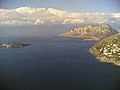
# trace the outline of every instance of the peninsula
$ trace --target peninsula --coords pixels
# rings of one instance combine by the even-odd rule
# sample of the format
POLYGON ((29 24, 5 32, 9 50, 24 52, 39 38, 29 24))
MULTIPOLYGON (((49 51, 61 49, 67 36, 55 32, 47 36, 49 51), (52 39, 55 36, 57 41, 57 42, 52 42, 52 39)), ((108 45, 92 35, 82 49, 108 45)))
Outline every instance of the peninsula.
POLYGON ((82 38, 86 40, 100 40, 107 37, 118 33, 118 31, 114 29, 108 24, 102 24, 98 25, 93 25, 77 28, 73 29, 68 32, 63 33, 58 35, 59 36, 69 37, 73 37, 82 38))

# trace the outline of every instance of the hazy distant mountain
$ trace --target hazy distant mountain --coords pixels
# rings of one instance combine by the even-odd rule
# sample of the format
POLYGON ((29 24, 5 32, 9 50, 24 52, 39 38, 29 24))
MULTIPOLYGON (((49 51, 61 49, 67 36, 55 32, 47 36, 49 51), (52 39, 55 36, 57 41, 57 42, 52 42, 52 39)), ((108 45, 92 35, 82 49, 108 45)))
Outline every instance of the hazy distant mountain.
POLYGON ((58 36, 73 37, 78 37, 83 38, 89 40, 100 40, 104 38, 118 33, 118 31, 117 31, 110 26, 111 25, 106 24, 102 24, 100 25, 94 25, 82 27, 73 29, 68 32, 58 35, 58 36))
POLYGON ((105 39, 104 39, 92 47, 90 48, 90 52, 96 56, 97 58, 98 59, 102 62, 110 63, 114 64, 118 66, 120 66, 120 33, 115 35, 114 35, 105 39))

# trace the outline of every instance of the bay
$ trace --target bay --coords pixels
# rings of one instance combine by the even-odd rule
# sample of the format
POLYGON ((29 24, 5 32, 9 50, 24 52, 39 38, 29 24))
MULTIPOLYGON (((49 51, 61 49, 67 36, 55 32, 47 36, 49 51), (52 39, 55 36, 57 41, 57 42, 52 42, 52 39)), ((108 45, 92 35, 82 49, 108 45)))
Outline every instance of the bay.
POLYGON ((8 48, 0 47, 0 86, 1 90, 119 90, 120 88, 119 84, 120 82, 120 68, 110 64, 100 63, 92 54, 88 52, 89 48, 97 42, 89 41, 84 41, 83 39, 75 38, 58 37, 54 36, 48 37, 50 36, 44 36, 46 37, 40 36, 1 36, 0 39, 0 43, 8 41, 21 42, 31 44, 30 46, 22 48, 8 48))

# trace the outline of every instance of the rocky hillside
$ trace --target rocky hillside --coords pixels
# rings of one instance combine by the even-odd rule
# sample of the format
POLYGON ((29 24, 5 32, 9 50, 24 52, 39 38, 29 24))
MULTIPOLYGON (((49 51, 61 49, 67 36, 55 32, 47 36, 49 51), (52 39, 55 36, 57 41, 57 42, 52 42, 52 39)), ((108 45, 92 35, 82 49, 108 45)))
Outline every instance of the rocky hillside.
POLYGON ((78 37, 83 38, 87 40, 100 40, 104 38, 118 33, 118 31, 117 31, 110 26, 111 25, 106 24, 102 24, 100 25, 94 25, 82 27, 73 29, 68 32, 58 35, 58 36, 73 37, 78 37))
POLYGON ((115 35, 114 35, 105 39, 104 39, 92 47, 90 48, 90 52, 96 56, 99 61, 109 63, 116 64, 114 65, 120 66, 120 33, 115 35))

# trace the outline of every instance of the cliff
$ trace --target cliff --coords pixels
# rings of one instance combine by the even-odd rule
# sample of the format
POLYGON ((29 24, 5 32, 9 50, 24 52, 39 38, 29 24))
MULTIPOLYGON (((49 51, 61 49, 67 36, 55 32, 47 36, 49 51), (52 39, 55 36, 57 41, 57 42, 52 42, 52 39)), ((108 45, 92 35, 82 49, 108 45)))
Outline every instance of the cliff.
POLYGON ((20 48, 25 47, 30 45, 31 44, 26 44, 15 42, 5 42, 7 43, 3 43, 2 46, 8 48, 20 48))
POLYGON ((117 31, 110 26, 111 25, 106 24, 102 24, 100 25, 94 25, 82 27, 73 29, 68 32, 58 35, 59 36, 72 37, 76 37, 83 38, 87 40, 100 40, 104 38, 118 33, 118 31, 117 31))
POLYGON ((102 40, 98 43, 92 47, 90 48, 90 52, 95 55, 100 62, 111 63, 115 65, 120 66, 120 33, 118 34, 117 34, 102 40))

